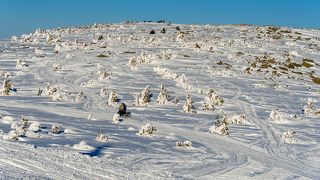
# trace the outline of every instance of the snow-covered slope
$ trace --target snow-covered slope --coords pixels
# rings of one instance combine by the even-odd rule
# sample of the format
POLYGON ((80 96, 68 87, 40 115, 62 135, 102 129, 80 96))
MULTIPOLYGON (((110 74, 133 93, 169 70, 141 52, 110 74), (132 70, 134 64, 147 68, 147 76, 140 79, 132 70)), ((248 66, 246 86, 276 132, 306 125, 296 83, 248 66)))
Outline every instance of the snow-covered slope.
POLYGON ((320 179, 320 173, 320 90, 320 30, 236 25, 215 26, 211 25, 182 25, 159 23, 134 23, 128 22, 119 24, 96 24, 88 26, 47 30, 38 30, 32 34, 14 37, 9 41, 0 41, 0 80, 3 84, 0 99, 0 178, 102 179, 310 179, 320 179), (132 117, 118 117, 116 114, 121 103, 125 103, 132 117))

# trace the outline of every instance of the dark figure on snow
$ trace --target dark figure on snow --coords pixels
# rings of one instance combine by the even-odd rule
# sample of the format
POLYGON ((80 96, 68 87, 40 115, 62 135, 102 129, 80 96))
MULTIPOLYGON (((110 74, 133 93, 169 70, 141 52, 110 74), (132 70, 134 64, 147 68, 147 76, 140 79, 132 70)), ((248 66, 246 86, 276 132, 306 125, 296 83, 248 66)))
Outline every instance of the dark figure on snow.
POLYGON ((119 106, 119 109, 118 114, 120 114, 120 116, 127 115, 128 113, 126 111, 126 105, 124 103, 120 103, 122 104, 119 106))

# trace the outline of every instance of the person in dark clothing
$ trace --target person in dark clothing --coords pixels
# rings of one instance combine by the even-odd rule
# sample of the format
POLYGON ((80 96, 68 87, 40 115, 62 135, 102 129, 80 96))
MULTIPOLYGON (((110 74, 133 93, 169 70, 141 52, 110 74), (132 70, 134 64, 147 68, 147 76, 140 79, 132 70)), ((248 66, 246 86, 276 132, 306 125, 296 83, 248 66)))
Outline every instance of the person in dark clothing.
POLYGON ((118 114, 121 116, 126 115, 124 116, 128 116, 132 113, 129 112, 126 112, 126 108, 127 109, 125 104, 123 103, 121 103, 119 107, 118 114))

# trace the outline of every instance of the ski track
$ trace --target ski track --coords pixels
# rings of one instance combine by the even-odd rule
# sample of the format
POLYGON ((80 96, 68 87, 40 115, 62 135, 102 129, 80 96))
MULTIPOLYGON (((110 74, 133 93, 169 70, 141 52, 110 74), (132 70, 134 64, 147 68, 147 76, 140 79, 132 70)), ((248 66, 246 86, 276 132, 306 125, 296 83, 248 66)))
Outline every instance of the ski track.
MULTIPOLYGON (((0 96, 0 109, 12 114, 16 123, 22 115, 35 117, 45 126, 49 127, 54 123, 59 123, 63 129, 70 128, 76 132, 69 134, 64 133, 54 136, 42 130, 40 139, 24 138, 24 142, 16 142, 0 140, 0 178, 71 179, 216 179, 293 179, 297 178, 320 179, 320 160, 315 156, 311 162, 303 158, 307 152, 314 156, 319 149, 319 136, 311 134, 317 132, 313 127, 299 128, 298 123, 311 122, 317 124, 313 118, 303 117, 303 122, 292 123, 287 126, 283 124, 279 125, 271 123, 264 109, 280 106, 283 110, 291 111, 296 105, 277 101, 277 96, 287 93, 267 88, 254 89, 247 86, 264 78, 262 74, 252 75, 243 75, 241 70, 234 68, 229 71, 239 78, 218 76, 209 73, 208 67, 215 66, 221 60, 232 64, 236 67, 246 66, 244 58, 234 60, 228 56, 237 51, 247 51, 245 57, 251 59, 251 54, 264 54, 255 48, 250 49, 235 43, 230 47, 231 40, 239 40, 236 34, 244 28, 248 30, 247 38, 255 37, 255 27, 245 26, 212 26, 210 35, 223 38, 219 44, 209 36, 209 41, 215 43, 216 54, 207 51, 207 46, 201 38, 208 36, 202 26, 182 26, 195 36, 186 36, 184 42, 173 40, 177 35, 172 25, 141 24, 124 24, 112 25, 106 29, 91 31, 87 29, 78 30, 79 34, 63 34, 62 39, 73 41, 76 36, 80 41, 89 42, 94 34, 111 34, 106 50, 93 43, 90 50, 82 46, 78 48, 54 53, 54 45, 25 43, 29 48, 18 47, 23 43, 4 41, 0 41, 0 48, 4 51, 0 55, 0 70, 11 73, 14 85, 19 88, 16 96, 0 96), (221 115, 222 108, 227 115, 243 113, 247 115, 250 125, 233 125, 229 128, 231 132, 229 137, 209 133, 208 129, 221 115), (117 106, 107 106, 107 97, 100 97, 100 89, 104 87, 108 88, 108 93, 112 90, 116 90, 121 101, 126 103, 132 114, 132 118, 126 118, 118 125, 112 123, 112 116, 117 110, 117 106), (201 111, 201 105, 205 95, 197 90, 206 90, 214 87, 226 102, 213 112, 201 111), (287 128, 294 128, 310 141, 304 145, 286 144, 280 139, 280 133, 287 128), (67 100, 60 102, 51 101, 43 92, 42 98, 34 96, 38 87, 44 90, 47 84, 57 86, 61 92, 66 94, 67 100), (173 104, 160 105, 155 102, 162 82, 172 95, 180 100, 177 105, 173 104), (152 94, 151 103, 144 107, 132 106, 134 96, 149 84, 152 94), (164 78, 152 69, 158 66, 168 69, 170 73, 184 74, 187 79, 185 82, 164 78), (140 126, 150 121, 158 130, 153 137, 136 136, 140 126), (190 93, 197 109, 198 114, 187 114, 182 112, 182 106, 187 93, 190 93), (144 51, 151 63, 138 64, 136 68, 129 68, 128 61, 131 56, 139 56, 144 51), (159 29, 163 27, 169 28, 168 35, 157 34, 157 38, 169 38, 169 40, 152 39, 142 30, 153 28, 159 29), (71 147, 81 140, 85 140, 97 149, 91 152, 75 150, 71 147), (106 143, 96 142, 94 138, 100 129, 112 138, 106 143), (190 140, 194 144, 191 149, 175 148, 175 141, 190 140), (25 59, 30 64, 27 68, 15 69, 17 58, 25 59), (97 71, 104 69, 111 74, 110 79, 99 80, 97 71), (167 60, 161 60, 158 56, 163 54, 162 50, 166 50, 177 56, 167 60), (135 29, 138 33, 132 36, 150 41, 124 42, 135 31, 130 28, 135 29), (87 97, 83 102, 74 102, 73 99, 82 90, 87 97), (95 57, 97 53, 105 53, 111 52, 110 57, 100 59, 95 57), (34 49, 39 48, 45 52, 44 57, 36 57, 34 49), (82 87, 80 83, 85 83, 92 79, 95 83, 89 87, 82 87), (57 71, 52 69, 53 63, 59 63, 63 68, 57 71), (199 49, 192 48, 199 40, 204 48, 199 49), (134 54, 122 53, 129 50, 138 52, 134 54), (86 119, 91 112, 95 120, 86 119), (217 31, 217 27, 223 29, 226 33, 217 31), (134 127, 135 131, 129 131, 128 127, 134 127), (246 133, 255 135, 249 138, 246 133), (66 55, 73 55, 67 60, 66 55)), ((319 98, 319 93, 300 90, 308 77, 303 77, 301 81, 290 80, 292 93, 300 103, 310 95, 319 98)), ((272 45, 272 41, 267 38, 263 40, 256 39, 252 44, 264 44, 270 54, 284 53, 279 48, 290 50, 282 40, 272 45)), ((320 58, 310 52, 304 53, 305 45, 290 47, 297 53, 320 58)), ((319 31, 299 30, 307 37, 320 37, 319 31)), ((0 123, 0 129, 6 132, 10 131, 10 126, 0 123)), ((281 98, 291 102, 290 96, 281 98)), ((316 89, 317 85, 309 85, 316 89)), ((39 40, 46 40, 41 36, 39 40)))

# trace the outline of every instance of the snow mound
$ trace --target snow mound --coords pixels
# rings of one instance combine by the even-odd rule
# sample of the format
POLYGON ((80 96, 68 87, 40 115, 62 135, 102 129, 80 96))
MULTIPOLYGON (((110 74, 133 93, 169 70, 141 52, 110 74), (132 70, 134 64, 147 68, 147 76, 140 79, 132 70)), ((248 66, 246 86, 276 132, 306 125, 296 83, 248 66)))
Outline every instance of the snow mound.
POLYGON ((119 113, 115 113, 113 116, 113 120, 112 118, 113 123, 118 124, 124 120, 121 118, 119 113))
POLYGON ((80 141, 78 144, 74 144, 73 147, 74 149, 79 150, 85 150, 83 151, 92 150, 96 149, 92 146, 88 145, 86 141, 82 140, 84 141, 80 141))
POLYGON ((4 116, 0 119, 2 123, 7 124, 12 124, 14 121, 14 117, 10 116, 4 116))
POLYGON ((29 125, 28 130, 35 132, 41 131, 40 130, 40 128, 41 126, 39 122, 33 122, 29 125))

